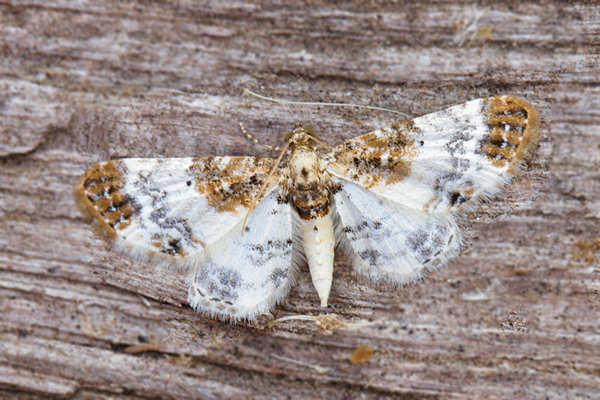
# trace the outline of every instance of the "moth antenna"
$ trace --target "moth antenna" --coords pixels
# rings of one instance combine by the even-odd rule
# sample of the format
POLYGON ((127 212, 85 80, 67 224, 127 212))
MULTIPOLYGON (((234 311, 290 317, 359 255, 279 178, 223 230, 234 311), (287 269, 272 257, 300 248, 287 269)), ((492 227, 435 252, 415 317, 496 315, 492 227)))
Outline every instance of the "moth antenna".
POLYGON ((283 99, 278 99, 266 96, 261 95, 257 93, 253 92, 248 89, 244 89, 244 93, 258 98, 264 100, 269 101, 280 104, 304 105, 313 106, 319 106, 342 107, 351 107, 367 109, 388 112, 400 115, 404 117, 409 117, 408 114, 395 110, 380 107, 363 105, 351 103, 343 103, 321 102, 307 102, 295 101, 283 99))
POLYGON ((266 178, 257 196, 253 197, 252 203, 249 209, 244 218, 242 226, 242 235, 243 235, 249 215, 255 208, 257 204, 257 200, 261 198, 268 184, 270 179, 274 173, 282 159, 284 155, 290 144, 289 140, 283 148, 273 167, 266 178))
POLYGON ((251 140, 254 144, 260 145, 266 148, 271 151, 279 151, 282 149, 278 146, 272 146, 264 143, 260 141, 254 136, 248 133, 244 126, 242 122, 239 122, 240 129, 247 139, 251 140))

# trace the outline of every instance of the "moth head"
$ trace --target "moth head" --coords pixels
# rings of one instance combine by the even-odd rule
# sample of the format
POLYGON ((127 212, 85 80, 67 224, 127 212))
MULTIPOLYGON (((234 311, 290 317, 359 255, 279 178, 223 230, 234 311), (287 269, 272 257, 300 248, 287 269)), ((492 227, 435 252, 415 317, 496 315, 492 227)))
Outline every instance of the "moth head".
POLYGON ((286 134, 285 139, 287 143, 294 147, 305 147, 310 149, 314 148, 315 140, 313 139, 315 136, 313 129, 309 126, 305 127, 300 123, 297 123, 294 128, 286 134))

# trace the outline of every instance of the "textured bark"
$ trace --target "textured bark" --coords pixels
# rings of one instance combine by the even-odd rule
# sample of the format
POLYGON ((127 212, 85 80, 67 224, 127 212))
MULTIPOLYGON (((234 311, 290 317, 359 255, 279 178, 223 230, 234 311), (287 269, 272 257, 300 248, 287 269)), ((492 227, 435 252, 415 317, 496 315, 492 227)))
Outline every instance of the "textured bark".
POLYGON ((600 7, 589 2, 537 1, 482 2, 374 1, 335 2, 161 1, 148 2, 0 1, 0 368, 0 398, 338 398, 591 399, 600 397, 600 66, 600 7), (274 155, 241 136, 238 123, 267 144, 278 145, 296 120, 310 123, 330 145, 390 123, 395 114, 354 109, 279 105, 243 95, 244 87, 278 98, 367 104, 391 108, 413 117, 474 98, 511 93, 525 98, 537 107, 542 119, 541 144, 522 176, 501 195, 480 207, 469 218, 470 243, 459 257, 421 282, 396 290, 374 288, 356 279, 344 263, 336 265, 328 319, 321 309, 306 269, 286 301, 257 323, 232 325, 200 316, 187 307, 183 277, 116 255, 81 216, 72 197, 72 186, 87 166, 108 158, 207 155, 274 155), (271 323, 272 318, 311 314, 319 317, 271 323))

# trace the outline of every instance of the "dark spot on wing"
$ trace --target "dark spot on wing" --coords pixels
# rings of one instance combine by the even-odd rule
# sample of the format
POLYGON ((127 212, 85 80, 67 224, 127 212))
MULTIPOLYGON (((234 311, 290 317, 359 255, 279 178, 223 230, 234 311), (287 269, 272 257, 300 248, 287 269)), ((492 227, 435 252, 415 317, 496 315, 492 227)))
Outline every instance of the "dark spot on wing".
POLYGON ((280 268, 276 268, 270 275, 269 277, 271 282, 275 288, 278 288, 287 280, 288 276, 288 270, 280 268))
POLYGON ((373 237, 381 237, 386 234, 386 230, 382 230, 383 226, 383 223, 379 221, 367 221, 365 220, 354 226, 344 226, 342 231, 347 234, 347 238, 352 241, 359 240, 369 239, 373 237))
POLYGON ((466 199, 458 192, 454 192, 450 194, 450 203, 452 206, 459 205, 465 201, 466 199))
POLYGON ((223 269, 218 275, 219 281, 222 285, 233 289, 238 287, 240 283, 241 279, 240 273, 236 271, 223 269))
POLYGON ((353 229, 357 232, 360 232, 367 228, 369 225, 370 224, 366 221, 364 221, 362 222, 353 229))
MULTIPOLYGON (((473 132, 476 128, 473 126, 467 126, 457 131, 453 134, 448 142, 445 146, 446 150, 453 158, 457 158, 465 154, 464 143, 472 139, 472 135, 468 132, 473 132)), ((455 124, 460 124, 460 121, 456 121, 455 124)))
POLYGON ((262 244, 248 244, 247 246, 248 252, 246 258, 250 264, 249 267, 260 268, 268 263, 272 258, 282 258, 287 256, 290 254, 292 245, 292 238, 282 240, 270 240, 262 244))
POLYGON ((173 255, 180 253, 182 250, 180 244, 180 240, 178 239, 171 239, 167 241, 167 246, 165 247, 160 250, 161 252, 166 254, 173 255))
POLYGON ((214 264, 207 264, 201 274, 197 273, 195 279, 196 285, 205 288, 207 293, 205 297, 210 297, 210 301, 223 302, 225 301, 234 302, 239 298, 238 289, 242 282, 241 274, 236 270, 219 267, 214 264))
POLYGON ((417 259, 424 263, 430 262, 432 258, 441 254, 445 249, 445 245, 450 243, 452 240, 446 240, 447 236, 452 236, 449 229, 446 225, 438 223, 430 223, 417 230, 407 237, 406 242, 407 246, 417 255, 417 259))
POLYGON ((365 250, 359 253, 359 257, 364 260, 368 262, 370 266, 377 266, 378 264, 378 260, 381 254, 377 250, 369 249, 370 250, 365 250))
POLYGON ((150 214, 150 219, 158 225, 159 225, 166 216, 167 215, 167 211, 166 207, 159 207, 161 208, 154 209, 150 214))
POLYGON ((333 181, 329 188, 329 192, 333 195, 337 193, 342 190, 342 186, 341 184, 333 181))
POLYGON ((277 197, 277 200, 278 204, 287 204, 288 202, 289 201, 287 196, 282 196, 280 193, 277 197))

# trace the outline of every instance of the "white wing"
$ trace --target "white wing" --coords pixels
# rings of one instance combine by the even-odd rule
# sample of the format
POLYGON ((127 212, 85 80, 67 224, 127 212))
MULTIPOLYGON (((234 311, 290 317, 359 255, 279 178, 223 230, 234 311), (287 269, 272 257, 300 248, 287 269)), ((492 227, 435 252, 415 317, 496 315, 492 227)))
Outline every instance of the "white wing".
POLYGON ((203 249, 219 240, 245 217, 253 199, 258 193, 273 164, 273 159, 248 157, 213 157, 209 158, 131 159, 116 160, 98 164, 88 169, 79 181, 75 192, 80 203, 93 217, 107 235, 112 238, 119 249, 135 257, 168 264, 183 269, 194 266, 203 249))
POLYGON ((196 268, 188 278, 188 301, 195 310, 222 317, 235 321, 244 318, 251 319, 257 315, 269 310, 288 294, 297 267, 302 260, 300 249, 293 245, 291 207, 280 200, 277 189, 267 196, 250 215, 243 233, 241 222, 218 241, 207 247, 205 255, 196 268))
POLYGON ((460 244, 460 233, 451 215, 430 214, 401 205, 345 180, 333 178, 340 186, 340 190, 335 193, 335 206, 339 219, 336 233, 342 250, 349 257, 356 272, 376 282, 385 282, 397 284, 409 282, 419 278, 425 269, 440 267, 450 258, 457 254, 460 244))
POLYGON ((338 146, 327 157, 329 171, 334 175, 354 182, 397 203, 419 210, 434 212, 456 211, 462 204, 471 204, 481 198, 497 193, 517 170, 522 160, 537 142, 539 122, 535 109, 524 100, 509 96, 498 96, 490 98, 474 100, 442 111, 427 115, 355 138, 338 146))

